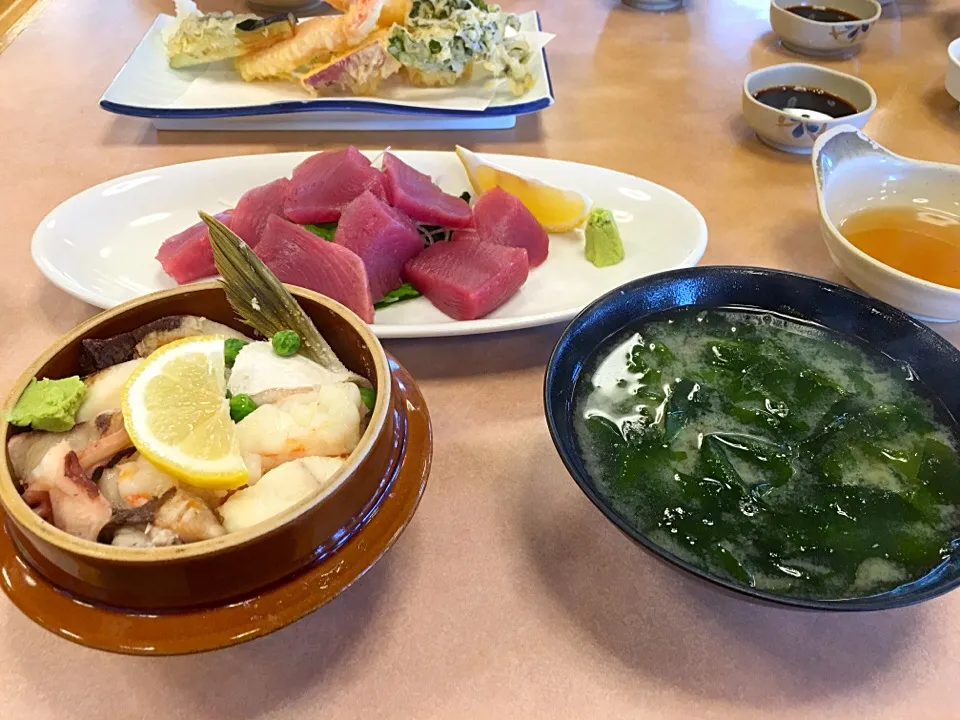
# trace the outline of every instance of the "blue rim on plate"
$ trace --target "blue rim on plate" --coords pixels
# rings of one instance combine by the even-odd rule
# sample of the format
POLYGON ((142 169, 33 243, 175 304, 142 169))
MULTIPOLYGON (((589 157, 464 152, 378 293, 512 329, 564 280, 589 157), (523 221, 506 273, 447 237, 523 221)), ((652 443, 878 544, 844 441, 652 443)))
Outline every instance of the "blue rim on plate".
POLYGON ((829 600, 777 595, 710 574, 663 549, 618 514, 596 490, 580 456, 574 435, 572 405, 575 387, 585 364, 610 337, 651 315, 679 307, 744 307, 759 308, 818 323, 908 364, 954 418, 960 417, 960 351, 938 334, 892 306, 848 288, 809 276, 762 268, 714 266, 674 270, 638 279, 611 291, 583 310, 565 329, 549 361, 544 383, 544 409, 551 437, 565 467, 587 497, 624 534, 662 560, 694 576, 754 601, 809 610, 842 611, 884 610, 923 602, 960 586, 960 552, 955 552, 924 577, 890 591, 870 596, 829 600))
MULTIPOLYGON (((436 108, 413 107, 386 102, 363 102, 323 98, 313 100, 291 101, 241 107, 164 109, 130 105, 102 99, 98 102, 102 109, 115 114, 154 119, 196 119, 231 118, 315 112, 355 112, 377 114, 434 117, 476 118, 518 116, 538 112, 554 105, 555 96, 545 47, 540 50, 548 88, 548 96, 531 102, 489 107, 481 111, 473 111, 436 108)), ((538 32, 543 30, 540 12, 535 12, 538 32)))

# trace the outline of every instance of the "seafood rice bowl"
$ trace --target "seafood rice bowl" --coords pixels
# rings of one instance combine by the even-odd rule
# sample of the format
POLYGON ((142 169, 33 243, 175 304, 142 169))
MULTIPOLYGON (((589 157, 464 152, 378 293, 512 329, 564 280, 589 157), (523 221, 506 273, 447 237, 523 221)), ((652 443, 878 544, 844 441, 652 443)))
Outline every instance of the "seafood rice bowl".
POLYGON ((295 299, 273 276, 236 276, 226 267, 224 284, 209 282, 141 298, 91 319, 46 352, 14 386, 1 424, 6 450, 0 469, 0 495, 11 535, 25 559, 55 584, 81 596, 130 608, 186 607, 225 600, 287 576, 336 547, 360 527, 383 493, 383 467, 395 451, 390 425, 391 381, 386 354, 366 325, 344 306, 309 291, 294 289, 295 299))

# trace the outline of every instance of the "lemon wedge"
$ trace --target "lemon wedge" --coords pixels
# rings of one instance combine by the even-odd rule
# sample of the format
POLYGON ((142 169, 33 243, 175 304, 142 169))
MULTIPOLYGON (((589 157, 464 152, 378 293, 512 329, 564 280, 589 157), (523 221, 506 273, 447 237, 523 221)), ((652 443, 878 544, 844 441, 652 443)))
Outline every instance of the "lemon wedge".
POLYGON ((248 473, 241 456, 237 437, 226 397, 224 336, 201 336, 183 339, 164 346, 148 357, 127 381, 122 394, 122 408, 125 425, 135 447, 156 466, 192 486, 208 489, 234 489, 247 482, 248 473))
POLYGON ((546 231, 556 233, 569 231, 582 225, 586 220, 593 206, 592 200, 586 195, 578 191, 562 189, 534 179, 524 177, 488 162, 472 152, 460 146, 456 146, 455 150, 475 191, 479 194, 498 186, 520 199, 546 231))

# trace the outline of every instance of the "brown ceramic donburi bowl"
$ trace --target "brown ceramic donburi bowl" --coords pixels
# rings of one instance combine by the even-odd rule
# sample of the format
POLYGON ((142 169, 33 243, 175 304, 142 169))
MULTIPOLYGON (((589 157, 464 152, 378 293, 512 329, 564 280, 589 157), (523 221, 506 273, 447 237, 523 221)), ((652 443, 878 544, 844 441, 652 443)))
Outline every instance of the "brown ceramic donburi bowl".
POLYGON ((214 606, 159 613, 128 610, 81 601, 61 591, 21 559, 10 538, 0 509, 0 587, 26 616, 64 639, 97 649, 136 655, 171 655, 209 651, 253 640, 294 622, 331 601, 369 570, 392 546, 415 514, 428 478, 432 455, 430 417, 423 397, 409 373, 391 359, 394 436, 397 464, 383 472, 389 483, 370 518, 332 554, 326 554, 300 572, 242 598, 214 606))
MULTIPOLYGON (((10 536, 24 560, 54 585, 78 597, 97 603, 136 610, 162 611, 201 607, 240 598, 292 575, 324 555, 333 552, 354 533, 375 508, 396 458, 391 400, 391 377, 386 355, 377 338, 359 318, 340 304, 310 291, 289 288, 349 370, 369 378, 378 394, 366 432, 329 489, 254 527, 211 540, 165 548, 118 548, 75 538, 39 518, 22 499, 6 449, 8 440, 18 429, 7 424, 5 411, 0 422, 4 448, 0 470, 0 495, 10 536)), ((53 345, 21 377, 11 392, 8 408, 17 400, 32 377, 62 378, 76 374, 81 339, 108 338, 170 315, 198 315, 252 334, 234 313, 218 283, 208 282, 150 295, 124 304, 90 319, 53 345)))

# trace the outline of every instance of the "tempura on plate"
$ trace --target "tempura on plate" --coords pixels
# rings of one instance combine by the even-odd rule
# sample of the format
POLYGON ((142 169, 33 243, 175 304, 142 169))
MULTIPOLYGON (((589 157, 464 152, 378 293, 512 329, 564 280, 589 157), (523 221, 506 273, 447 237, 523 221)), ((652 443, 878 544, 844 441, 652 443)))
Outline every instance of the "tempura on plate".
POLYGON ((232 58, 243 81, 275 80, 296 82, 312 95, 374 95, 384 81, 399 73, 414 86, 447 87, 470 79, 477 70, 506 80, 513 94, 522 95, 535 81, 528 65, 534 53, 520 32, 520 18, 482 0, 333 0, 330 4, 343 14, 313 17, 298 23, 292 15, 260 20, 256 15, 201 14, 191 0, 177 0, 177 24, 165 32, 165 41, 172 68, 232 58))
POLYGON ((516 15, 502 12, 499 6, 476 0, 416 0, 405 24, 393 26, 388 50, 402 65, 412 83, 424 86, 448 86, 470 77, 475 67, 480 66, 496 77, 506 78, 514 94, 520 95, 532 86, 534 79, 528 67, 531 51, 529 44, 517 36, 520 26, 516 15))
POLYGON ((171 68, 181 68, 234 58, 272 45, 294 35, 297 21, 292 12, 262 19, 254 14, 237 14, 230 12, 201 14, 193 0, 176 0, 176 21, 162 33, 171 68))

